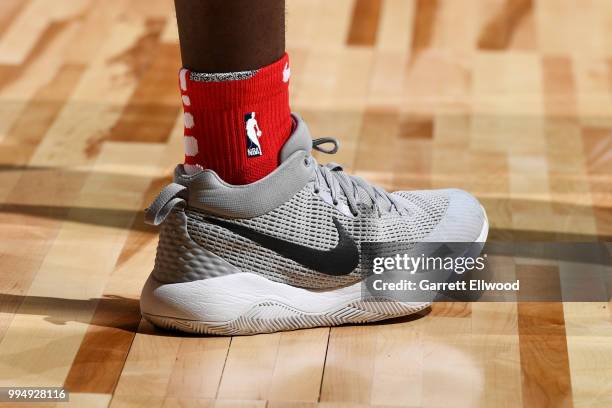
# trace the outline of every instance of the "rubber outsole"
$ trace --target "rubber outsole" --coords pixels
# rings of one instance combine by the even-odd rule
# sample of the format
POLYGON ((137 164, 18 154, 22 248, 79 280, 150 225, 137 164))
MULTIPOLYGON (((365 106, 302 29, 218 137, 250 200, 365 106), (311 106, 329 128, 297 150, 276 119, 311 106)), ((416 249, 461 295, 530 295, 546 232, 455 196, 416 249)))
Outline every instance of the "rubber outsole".
POLYGON ((412 303, 388 302, 373 299, 353 302, 335 310, 322 314, 307 314, 287 305, 276 302, 263 302, 255 305, 240 317, 231 321, 220 323, 214 323, 159 316, 143 313, 143 317, 156 326, 166 329, 198 334, 227 335, 249 335, 323 326, 336 326, 346 324, 356 324, 379 321, 413 314, 423 310, 430 306, 429 302, 416 304, 412 303))

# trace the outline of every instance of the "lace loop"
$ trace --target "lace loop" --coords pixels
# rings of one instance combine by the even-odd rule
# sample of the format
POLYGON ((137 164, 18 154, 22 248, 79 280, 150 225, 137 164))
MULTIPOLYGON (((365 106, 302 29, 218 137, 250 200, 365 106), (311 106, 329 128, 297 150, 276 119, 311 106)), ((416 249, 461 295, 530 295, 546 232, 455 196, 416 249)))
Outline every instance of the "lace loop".
POLYGON ((330 137, 323 137, 321 138, 313 139, 312 144, 313 149, 326 154, 336 154, 339 149, 339 143, 337 139, 330 137), (325 149, 320 146, 329 143, 333 144, 333 149, 325 149))
MULTIPOLYGON (((359 215, 359 204, 363 202, 360 190, 370 199, 372 208, 376 210, 379 216, 385 211, 389 213, 393 211, 400 213, 406 209, 403 204, 399 199, 378 186, 372 185, 360 177, 346 174, 340 165, 332 162, 325 165, 319 165, 311 155, 308 159, 315 163, 315 172, 314 189, 315 193, 319 193, 322 186, 326 187, 330 194, 332 202, 336 206, 339 202, 339 198, 343 196, 350 210, 353 215, 359 215)), ((314 139, 312 143, 313 149, 326 154, 335 154, 339 148, 339 144, 336 139, 329 137, 314 139), (333 149, 321 149, 321 145, 329 143, 334 145, 333 149)))

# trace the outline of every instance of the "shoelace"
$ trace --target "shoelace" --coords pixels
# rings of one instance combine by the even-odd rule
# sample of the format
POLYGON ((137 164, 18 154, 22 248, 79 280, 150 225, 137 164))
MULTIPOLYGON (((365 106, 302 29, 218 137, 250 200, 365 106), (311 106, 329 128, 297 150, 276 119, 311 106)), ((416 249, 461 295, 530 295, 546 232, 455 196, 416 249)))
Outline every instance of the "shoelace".
MULTIPOLYGON (((360 188, 365 192, 372 202, 372 208, 376 210, 379 216, 385 211, 389 213, 395 211, 401 214, 409 211, 400 200, 380 187, 372 185, 360 177, 344 173, 341 166, 335 163, 329 163, 325 165, 318 164, 310 154, 305 160, 308 165, 314 163, 315 171, 315 178, 314 182, 315 192, 319 193, 322 186, 326 186, 330 193, 334 206, 339 204, 338 198, 340 194, 345 197, 349 208, 353 215, 358 215, 359 211, 358 205, 362 202, 359 190, 360 188)), ((152 225, 160 225, 167 217, 173 208, 179 205, 184 205, 187 198, 187 187, 176 183, 172 183, 163 189, 154 201, 145 211, 145 222, 152 225)), ((328 154, 334 154, 338 151, 339 145, 338 141, 333 138, 325 137, 312 140, 312 149, 328 154), (329 143, 333 144, 333 149, 325 149, 321 146, 329 143)))
MULTIPOLYGON (((404 204, 397 198, 380 187, 369 183, 359 176, 349 175, 345 173, 340 165, 332 162, 325 165, 318 164, 314 157, 308 155, 307 162, 315 164, 315 179, 314 183, 315 193, 319 192, 323 185, 329 189, 334 206, 339 203, 338 199, 340 194, 346 198, 347 204, 351 212, 355 216, 359 214, 359 205, 362 201, 359 191, 360 187, 367 194, 372 203, 372 208, 376 210, 379 217, 384 212, 390 213, 394 211, 401 214, 407 211, 404 204)), ((313 139, 312 144, 312 148, 317 151, 327 154, 335 154, 339 148, 339 143, 335 138, 327 137, 313 139), (327 144, 333 144, 333 149, 325 149, 321 146, 327 144)))

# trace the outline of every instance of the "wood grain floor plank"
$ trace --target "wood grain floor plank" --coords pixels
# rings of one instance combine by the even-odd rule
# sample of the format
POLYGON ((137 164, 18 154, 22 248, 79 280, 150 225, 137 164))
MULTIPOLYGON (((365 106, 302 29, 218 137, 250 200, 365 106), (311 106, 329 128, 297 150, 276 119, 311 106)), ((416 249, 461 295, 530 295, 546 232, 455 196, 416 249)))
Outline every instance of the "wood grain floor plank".
POLYGON ((103 298, 99 300, 89 327, 81 343, 63 386, 71 392, 92 392, 112 395, 121 372, 136 330, 141 319, 139 305, 137 299, 103 298))
POLYGON ((282 333, 273 333, 247 337, 233 337, 230 347, 217 396, 220 399, 267 400, 269 394, 279 348, 282 333))
POLYGON ((524 401, 521 391, 521 357, 519 345, 517 307, 514 303, 481 303, 472 304, 472 344, 473 360, 478 362, 482 376, 482 384, 479 401, 482 406, 507 406, 511 407, 528 406, 524 401))
MULTIPOLYGON (((143 75, 117 123, 111 130, 108 140, 119 141, 132 141, 154 143, 165 143, 177 116, 181 110, 181 106, 176 104, 177 93, 176 84, 176 66, 180 66, 179 49, 177 44, 157 44, 154 52, 147 52, 155 55, 150 67, 143 75)), ((156 32, 157 37, 160 32, 156 32)))
MULTIPOLYGON (((53 23, 46 28, 44 33, 28 55, 22 65, 0 65, 0 97, 2 101, 0 105, 0 142, 6 137, 14 124, 22 115, 27 114, 26 108, 29 101, 36 97, 40 98, 46 94, 46 100, 54 94, 44 90, 53 89, 56 85, 50 82, 59 75, 66 77, 67 66, 74 67, 80 66, 84 68, 85 64, 67 64, 62 54, 69 45, 76 31, 77 24, 53 23), (42 70, 48 75, 35 75, 42 70)), ((2 145, 2 150, 10 149, 16 145, 10 144, 2 145)), ((30 152, 20 153, 21 157, 29 157, 30 152)), ((22 163, 26 163, 26 159, 22 159, 22 163)), ((61 93, 61 88, 56 88, 61 93)), ((12 162, 17 157, 12 157, 12 162)), ((59 100, 61 95, 57 95, 59 100)))
POLYGON ((0 305, 0 339, 1 341, 13 320, 14 315, 24 301, 24 297, 61 227, 61 221, 53 218, 48 219, 30 215, 11 214, 6 212, 6 206, 0 216, 4 239, 0 245, 0 259, 4 272, 1 286, 0 305))
POLYGON ((0 41, 0 64, 18 65, 24 62, 29 52, 34 46, 48 25, 55 21, 68 20, 79 16, 85 9, 88 5, 90 0, 59 0, 55 2, 53 7, 49 7, 49 4, 43 0, 32 0, 10 25, 9 29, 5 32, 0 41))
POLYGON ((0 40, 6 30, 10 27, 10 23, 16 19, 19 14, 29 3, 29 1, 13 0, 7 0, 0 3, 0 40))
POLYGON ((325 1, 320 1, 316 10, 316 25, 311 37, 310 46, 313 50, 332 49, 337 51, 343 48, 345 44, 351 20, 351 13, 354 1, 352 0, 338 0, 333 2, 325 1))
MULTIPOLYGON (((113 270, 107 282, 102 295, 97 301, 96 309, 65 382, 67 388, 75 392, 112 393, 119 379, 136 331, 141 319, 138 297, 149 270, 154 260, 156 243, 150 231, 130 230, 113 270), (135 255, 131 246, 135 242, 142 242, 135 255), (143 236, 150 238, 142 241, 143 236)), ((121 190, 128 191, 142 191, 136 195, 145 197, 137 205, 138 210, 146 206, 152 195, 150 178, 146 177, 147 173, 160 171, 154 164, 166 162, 166 147, 141 144, 106 143, 105 149, 114 151, 113 155, 118 162, 126 162, 123 166, 125 171, 133 176, 133 182, 127 182, 125 176, 120 173, 113 175, 111 169, 119 169, 115 166, 108 169, 111 176, 105 181, 99 180, 98 186, 115 190, 118 194, 121 190), (135 160, 124 161, 126 157, 137 156, 135 160), (135 176, 142 173, 142 177, 135 176)), ((133 228, 143 222, 142 217, 135 214, 130 226, 133 228)))
POLYGON ((611 382, 612 374, 610 357, 611 355, 609 339, 611 334, 609 303, 591 302, 589 303, 567 303, 563 304, 566 325, 567 343, 572 386, 572 398, 575 406, 605 406, 611 403, 611 382))
POLYGON ((362 128, 359 137, 359 146, 355 160, 358 164, 354 169, 355 172, 377 184, 388 188, 392 188, 393 176, 393 162, 386 159, 393 156, 395 149, 397 136, 400 131, 400 119, 398 111, 387 111, 369 110, 364 113, 362 128))
MULTIPOLYGON (((523 301, 518 303, 518 316, 519 338, 521 354, 522 390, 525 405, 539 405, 572 406, 572 388, 563 307, 562 303, 540 303, 523 301)), ((549 266, 517 265, 517 278, 536 273, 539 281, 548 283, 547 287, 551 290, 561 293, 558 268, 549 266)))
POLYGON ((62 66, 51 80, 37 91, 25 105, 21 114, 8 131, 4 141, 8 144, 15 144, 32 153, 56 119, 59 113, 74 90, 86 68, 84 65, 69 64, 62 66))
MULTIPOLYGON (((285 9, 286 7, 286 47, 292 60, 292 69, 297 66, 295 62, 296 53, 299 53, 299 50, 305 50, 309 48, 316 31, 319 18, 318 8, 313 6, 312 0, 286 0, 285 9)), ((294 84, 293 78, 291 83, 294 84)))
MULTIPOLYGON (((38 142, 46 133, 83 72, 83 66, 65 65, 54 75, 54 66, 60 67, 62 59, 60 53, 72 33, 66 32, 57 37, 53 36, 54 40, 43 50, 37 50, 28 54, 28 61, 33 65, 25 70, 39 68, 39 64, 46 65, 52 78, 34 78, 27 83, 23 82, 13 83, 2 91, 3 102, 17 95, 32 99, 22 106, 34 109, 34 112, 22 111, 11 131, 22 137, 13 138, 10 133, 7 138, 20 147, 20 154, 11 157, 8 166, 9 170, 13 165, 15 170, 1 175, 8 179, 0 196, 3 203, 4 218, 8 223, 5 236, 3 252, 7 254, 3 259, 11 272, 11 279, 3 282, 11 284, 2 291, 10 300, 3 302, 2 337, 7 333, 13 320, 13 314, 22 307, 30 286, 62 227, 62 221, 67 214, 66 206, 73 203, 86 179, 86 173, 74 172, 50 169, 47 162, 39 161, 40 168, 33 171, 25 171, 21 166, 29 161, 38 142), (27 236, 28 232, 33 233, 28 240, 29 245, 23 245, 22 239, 27 236), (19 228, 11 235, 10 223, 19 228), (20 248, 30 251, 30 255, 22 254, 20 248), (20 262, 10 262, 13 257, 20 262), (45 206, 35 206, 42 202, 45 206), (29 114, 36 115, 32 119, 29 114)), ((26 305, 24 311, 33 309, 26 305)), ((49 310, 53 316, 53 308, 49 310)))
MULTIPOLYGON (((20 154, 10 157, 11 161, 6 168, 15 170, 0 173, 2 188, 0 192, 0 209, 5 233, 1 251, 6 272, 2 287, 2 294, 24 296, 36 272, 59 230, 66 211, 60 208, 55 209, 48 206, 37 213, 24 213, 28 205, 44 201, 49 205, 65 205, 72 202, 85 180, 85 174, 48 170, 41 170, 32 172, 22 171, 21 166, 28 162, 38 142, 46 133, 69 96, 83 71, 83 66, 67 66, 60 69, 55 78, 36 92, 33 97, 26 105, 25 111, 12 126, 5 141, 20 147, 20 154), (32 176, 47 178, 52 180, 41 186, 40 180, 32 176), (25 239, 29 245, 22 245, 25 239), (29 228, 22 227, 29 224, 29 228)), ((8 327, 14 313, 24 299, 14 296, 2 303, 3 317, 0 324, 0 339, 8 327)))
POLYGON ((309 402, 313 403, 318 401, 326 356, 329 333, 329 328, 317 328, 304 331, 282 333, 269 392, 268 399, 279 404, 290 402, 309 402))
POLYGON ((114 394, 109 406, 113 408, 118 408, 116 407, 125 408, 140 408, 138 407, 147 408, 162 408, 164 403, 164 398, 159 396, 133 395, 128 395, 114 394))
POLYGON ((404 98, 404 89, 403 85, 407 71, 406 67, 407 63, 407 53, 404 51, 376 51, 373 56, 372 68, 370 73, 369 86, 367 98, 367 105, 369 110, 391 110, 400 111, 404 98))
POLYGON ((111 399, 111 396, 107 394, 81 393, 70 393, 70 401, 66 403, 59 403, 55 404, 55 408, 68 407, 74 407, 76 408, 81 407, 102 408, 108 407, 111 399))
MULTIPOLYGON (((131 404, 130 392, 134 392, 136 403, 142 400, 140 396, 145 395, 150 388, 155 388, 159 398, 155 399, 156 403, 162 404, 164 395, 174 395, 181 390, 193 394, 195 398, 211 389, 210 384, 218 383, 220 375, 214 380, 215 364, 213 358, 208 365, 208 358, 217 354, 210 352, 217 347, 208 347, 208 341, 186 338, 167 339, 163 332, 158 332, 149 324, 143 321, 137 333, 122 333, 120 343, 106 349, 106 351, 116 350, 116 359, 108 362, 115 369, 107 371, 107 385, 118 380, 115 394, 121 397, 112 404, 131 404), (158 350, 168 350, 169 346, 174 353, 169 360, 159 359, 158 350), (207 358, 186 360, 195 354, 201 354, 207 358), (148 374, 140 379, 137 374, 142 369, 148 374), (127 357, 122 369, 123 360, 126 353, 127 357), (141 393, 140 381, 145 392, 141 393), (154 384, 163 384, 161 389, 154 384)), ((143 228, 143 217, 141 211, 135 220, 104 293, 110 299, 117 298, 136 301, 153 265, 157 241, 154 228, 143 228)), ((170 171, 175 160, 176 155, 183 128, 182 119, 178 115, 168 140, 172 141, 169 145, 153 144, 131 144, 132 148, 126 148, 126 143, 105 142, 106 146, 110 145, 123 150, 125 155, 133 155, 138 150, 159 150, 155 159, 146 155, 138 155, 139 160, 131 161, 125 158, 120 161, 124 174, 141 175, 140 179, 147 184, 139 206, 141 210, 150 203, 157 194, 160 188, 168 182, 169 174, 163 177, 152 177, 170 171)), ((92 351, 84 341, 81 347, 86 355, 92 351)), ((99 331, 98 336, 103 337, 103 330, 116 331, 113 326, 99 331)), ((74 379, 84 374, 81 370, 75 369, 74 379)), ((118 164, 107 169, 110 173, 120 168, 118 164)), ((134 323, 140 314, 133 313, 134 323)), ((102 385, 89 383, 97 387, 102 385)))
POLYGON ((379 51, 396 52, 402 53, 407 58, 412 42, 412 40, 415 6, 414 2, 407 2, 400 0, 383 0, 382 5, 376 47, 379 51))
POLYGON ((500 50, 509 47, 520 23, 526 19, 533 8, 533 0, 506 0, 501 5, 494 13, 490 20, 486 22, 478 37, 478 48, 488 50, 500 50))
POLYGON ((134 339, 114 395, 122 398, 117 401, 134 399, 145 401, 144 403, 150 399, 157 401, 157 406, 161 406, 171 377, 179 348, 181 338, 173 335, 160 336, 151 324, 143 320, 134 339))
POLYGON ((77 32, 72 39, 70 45, 64 54, 66 64, 89 65, 99 53, 100 49, 108 38, 115 22, 125 11, 129 2, 122 0, 92 0, 90 6, 84 10, 83 14, 79 16, 82 22, 78 27, 77 32))
POLYGON ((373 372, 371 393, 369 402, 374 406, 417 406, 423 403, 423 371, 427 363, 424 354, 424 332, 428 310, 406 319, 401 319, 396 323, 391 323, 380 328, 376 337, 375 356, 373 372))
POLYGON ((185 338, 181 339, 174 366, 168 387, 167 396, 177 398, 189 398, 212 399, 216 397, 227 356, 230 343, 230 338, 185 338))
MULTIPOLYGON (((143 226, 140 211, 168 179, 182 155, 182 127, 175 80, 179 61, 175 18, 170 1, 75 0, 6 0, 0 4, 0 231, 0 384, 63 385, 73 390, 72 406, 303 407, 475 405, 480 406, 607 406, 611 404, 610 309, 607 303, 552 303, 438 304, 423 318, 378 325, 312 330, 236 339, 174 336, 140 321, 137 298, 155 257, 155 230, 143 226)), ((606 1, 478 0, 336 0, 288 0, 287 46, 292 58, 292 109, 303 113, 315 135, 337 135, 343 147, 333 160, 388 188, 460 187, 476 194, 488 210, 492 239, 593 240, 612 236, 611 187, 612 72, 611 7, 606 1)), ((552 273, 576 274, 593 265, 558 263, 552 273)), ((551 268, 517 261, 519 275, 529 268, 551 268)), ((515 268, 514 260, 505 258, 503 268, 515 268)), ((322 163, 331 159, 316 153, 322 163)))
POLYGON ((373 46, 376 44, 382 0, 356 0, 354 3, 351 22, 349 29, 347 41, 347 45, 352 46, 373 46))
POLYGON ((336 109, 361 111, 365 108, 368 98, 368 80, 373 62, 374 52, 368 48, 353 48, 346 50, 346 55, 339 61, 335 88, 332 94, 335 101, 334 106, 336 109))
POLYGON ((476 394, 479 390, 482 378, 478 361, 473 358, 471 335, 471 312, 466 316, 465 312, 455 313, 449 313, 448 308, 435 306, 432 310, 422 330, 422 370, 420 370, 420 386, 418 405, 431 406, 454 404, 465 406, 473 405, 478 400, 476 394))
POLYGON ((415 52, 415 57, 420 58, 421 54, 429 52, 448 52, 452 54, 453 58, 460 58, 465 55, 470 55, 476 47, 476 42, 477 32, 480 28, 481 24, 480 20, 483 9, 492 7, 482 2, 485 0, 463 0, 459 1, 445 0, 438 0, 432 16, 432 25, 429 29, 429 49, 423 48, 424 53, 415 52), (463 18, 456 18, 459 14, 463 18))
MULTIPOLYGON (((567 345, 565 333, 558 335, 544 333, 533 335, 522 335, 520 340, 523 377, 523 394, 526 405, 540 405, 571 406, 572 397, 571 384, 567 354, 567 345)), ((532 332, 537 324, 532 318, 528 324, 523 324, 523 319, 528 315, 541 315, 544 319, 562 315, 562 306, 558 304, 548 304, 542 307, 519 303, 520 331, 525 329, 532 332)))
POLYGON ((433 116, 434 112, 438 114, 461 112, 465 112, 472 95, 472 72, 473 68, 470 62, 462 58, 455 60, 449 60, 448 55, 442 52, 431 51, 420 54, 418 59, 412 61, 407 68, 407 73, 403 84, 404 92, 401 108, 406 114, 422 116, 433 116))
POLYGON ((612 114, 612 96, 609 91, 612 85, 607 62, 603 57, 589 55, 582 58, 574 59, 573 63, 573 67, 575 86, 575 97, 580 118, 580 123, 584 126, 610 128, 612 125, 610 118, 612 114))
POLYGON ((438 0, 416 0, 416 7, 414 16, 415 20, 413 24, 414 30, 412 36, 412 52, 415 54, 424 49, 428 48, 431 43, 433 35, 433 30, 435 26, 435 21, 438 4, 438 0))
POLYGON ((321 390, 320 401, 326 403, 370 404, 375 363, 376 349, 376 340, 377 328, 373 326, 349 326, 331 329, 321 390))
POLYGON ((582 132, 582 142, 584 151, 586 172, 590 180, 589 184, 592 203, 595 207, 593 212, 598 234, 604 235, 612 233, 612 218, 610 215, 612 204, 612 196, 609 192, 609 186, 612 182, 612 161, 610 158, 610 152, 612 148, 612 132, 608 129, 597 129, 585 128, 582 132))
MULTIPOLYGON (((134 215, 129 213, 122 217, 107 216, 105 225, 88 226, 72 220, 64 223, 43 262, 1 343, 0 354, 4 363, 0 367, 0 373, 11 372, 11 376, 0 375, 1 380, 21 384, 34 384, 42 382, 53 384, 63 384, 72 364, 95 308, 95 302, 88 303, 81 309, 62 306, 70 299, 94 299, 100 296, 117 258, 134 215), (31 336, 23 327, 27 327, 38 335, 31 336), (90 249, 86 252, 78 251, 83 245, 90 249), (17 358, 27 349, 27 357, 17 358), (37 299, 49 299, 48 305, 37 299), (47 319, 46 315, 51 315, 54 319, 47 319), (60 287, 57 282, 65 282, 60 287)), ((95 174, 96 169, 116 160, 115 151, 111 149, 102 152, 90 176, 86 180, 74 204, 77 208, 68 212, 78 211, 78 206, 117 206, 116 197, 121 197, 125 208, 139 206, 142 192, 130 185, 128 191, 122 191, 119 185, 115 184, 116 196, 112 198, 99 192, 102 179, 109 176, 95 174)))
POLYGON ((129 67, 131 75, 135 77, 138 83, 115 126, 111 129, 108 139, 118 141, 165 142, 177 116, 181 109, 176 103, 176 83, 177 68, 180 64, 179 48, 177 43, 168 43, 162 42, 160 37, 166 24, 166 19, 160 18, 145 19, 145 30, 131 48, 113 57, 113 61, 125 63, 129 67), (151 122, 151 116, 156 119, 151 122))

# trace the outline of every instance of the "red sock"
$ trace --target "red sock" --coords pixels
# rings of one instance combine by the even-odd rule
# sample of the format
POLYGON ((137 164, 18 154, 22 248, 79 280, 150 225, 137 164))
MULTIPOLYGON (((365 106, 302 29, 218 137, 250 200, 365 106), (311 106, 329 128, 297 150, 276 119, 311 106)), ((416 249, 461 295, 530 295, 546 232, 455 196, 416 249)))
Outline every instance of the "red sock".
POLYGON ((259 180, 277 168, 279 163, 279 152, 291 133, 292 123, 288 97, 289 65, 287 53, 275 63, 253 71, 222 74, 204 74, 182 69, 179 74, 179 81, 185 114, 185 162, 187 170, 192 170, 198 166, 213 170, 225 181, 232 184, 247 184, 259 180))

